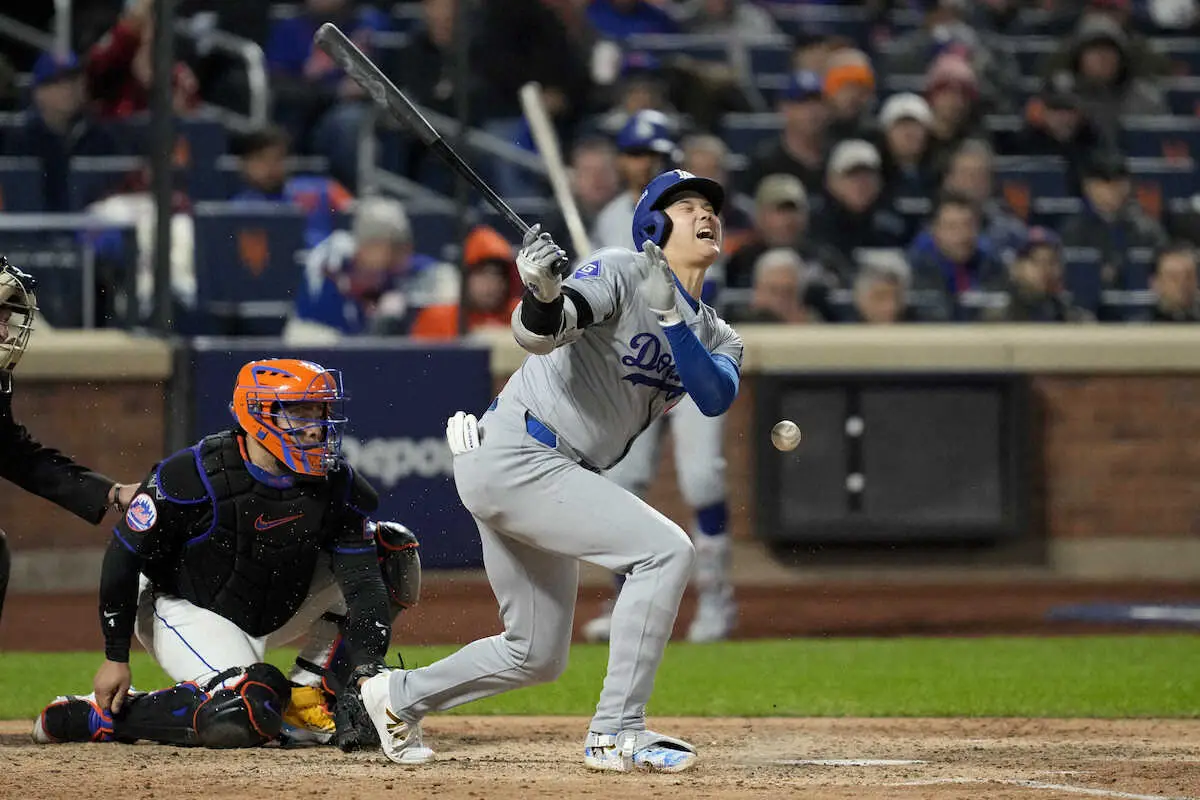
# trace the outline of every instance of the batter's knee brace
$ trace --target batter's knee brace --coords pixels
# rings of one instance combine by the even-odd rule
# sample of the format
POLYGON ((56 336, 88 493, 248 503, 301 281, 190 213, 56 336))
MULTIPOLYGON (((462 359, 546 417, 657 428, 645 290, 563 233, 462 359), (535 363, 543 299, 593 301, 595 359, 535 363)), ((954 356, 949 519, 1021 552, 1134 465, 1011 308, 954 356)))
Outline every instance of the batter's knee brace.
POLYGON ((418 602, 420 594, 421 578, 421 566, 418 540, 411 530, 397 522, 386 521, 376 523, 375 528, 376 545, 382 574, 392 604, 402 609, 410 608, 418 602))

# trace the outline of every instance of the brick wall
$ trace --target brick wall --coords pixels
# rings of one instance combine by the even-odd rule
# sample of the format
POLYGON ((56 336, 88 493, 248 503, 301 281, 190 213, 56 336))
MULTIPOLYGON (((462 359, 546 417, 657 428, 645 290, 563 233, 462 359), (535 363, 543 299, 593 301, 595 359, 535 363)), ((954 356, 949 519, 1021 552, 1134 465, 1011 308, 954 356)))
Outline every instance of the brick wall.
MULTIPOLYGON (((115 382, 106 384, 65 381, 17 381, 14 414, 43 444, 60 449, 87 466, 122 482, 140 481, 153 463, 163 456, 164 444, 164 396, 161 382, 115 382)), ((31 496, 5 481, 0 489, 0 523, 17 549, 28 549, 106 546, 106 531, 92 526, 54 505, 31 496)))
POLYGON ((1176 538, 1200 536, 1200 402, 1200 376, 1107 375, 1103 376, 1036 376, 1032 385, 1041 411, 1045 514, 1049 535, 1059 538, 1118 537, 1176 538))

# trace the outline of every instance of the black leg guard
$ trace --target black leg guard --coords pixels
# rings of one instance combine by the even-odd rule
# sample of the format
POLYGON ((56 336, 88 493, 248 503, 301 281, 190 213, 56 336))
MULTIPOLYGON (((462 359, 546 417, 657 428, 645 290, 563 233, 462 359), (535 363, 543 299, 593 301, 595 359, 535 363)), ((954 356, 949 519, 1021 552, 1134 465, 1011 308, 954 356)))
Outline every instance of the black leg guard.
POLYGON ((11 557, 5 533, 0 529, 0 619, 3 615, 3 608, 9 581, 11 566, 11 557))
POLYGON ((120 741, 150 740, 170 744, 216 748, 231 748, 259 746, 277 737, 282 723, 282 716, 290 697, 290 685, 282 673, 272 665, 259 663, 244 669, 226 670, 203 687, 187 682, 162 691, 131 697, 121 715, 114 719, 114 738, 120 741), (214 688, 238 676, 227 688, 214 688))

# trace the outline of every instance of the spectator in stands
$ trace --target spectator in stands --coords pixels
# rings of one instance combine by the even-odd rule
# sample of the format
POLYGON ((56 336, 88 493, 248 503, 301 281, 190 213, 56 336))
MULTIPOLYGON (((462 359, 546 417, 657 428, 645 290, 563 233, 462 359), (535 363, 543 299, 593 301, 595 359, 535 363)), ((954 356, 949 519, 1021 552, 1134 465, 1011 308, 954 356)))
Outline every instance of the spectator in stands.
POLYGON ((835 52, 845 49, 854 47, 854 43, 849 39, 841 36, 807 36, 802 34, 798 40, 793 50, 791 68, 797 72, 810 72, 819 76, 824 74, 829 59, 835 52))
MULTIPOLYGON (((572 149, 570 160, 570 174, 571 190, 577 206, 585 232, 591 231, 600 212, 617 194, 619 186, 615 150, 610 140, 599 137, 588 137, 578 141, 572 149)), ((574 246, 561 211, 557 209, 545 219, 543 227, 562 247, 573 249, 574 246)), ((573 253, 578 258, 584 253, 573 253)))
MULTIPOLYGON (((464 273, 463 300, 467 312, 466 329, 468 333, 484 328, 509 329, 512 314, 519 302, 522 289, 512 246, 504 237, 491 227, 480 225, 472 230, 464 243, 463 258, 464 273)), ((453 339, 459 336, 460 304, 431 305, 419 311, 412 327, 411 336, 421 339, 453 339)))
POLYGON ((619 75, 607 93, 613 99, 607 109, 591 122, 589 127, 600 133, 615 138, 631 116, 641 111, 654 110, 662 112, 673 118, 677 115, 677 110, 671 107, 668 96, 670 82, 667 71, 658 57, 644 51, 631 51, 621 55, 619 75))
POLYGON ((598 215, 590 237, 593 247, 598 248, 615 246, 640 249, 641 243, 632 243, 632 228, 633 212, 638 198, 651 179, 677 160, 677 148, 673 135, 671 122, 661 111, 641 111, 629 118, 617 137, 616 144, 618 149, 617 164, 622 190, 598 215))
MULTIPOLYGON (((154 35, 153 0, 135 0, 103 38, 88 51, 84 64, 89 92, 100 118, 123 118, 148 110, 150 90, 153 80, 153 61, 152 46, 154 35)), ((190 68, 182 62, 176 62, 172 75, 172 108, 177 115, 185 115, 194 111, 199 105, 198 83, 190 68)))
POLYGON ((980 105, 978 83, 974 70, 959 56, 947 54, 939 57, 930 67, 925 78, 925 95, 932 112, 930 155, 932 166, 940 172, 944 170, 951 154, 968 138, 987 138, 980 105))
POLYGON ((819 319, 803 302, 806 284, 812 277, 811 271, 795 250, 788 246, 769 250, 761 254, 754 263, 753 276, 753 291, 750 301, 745 308, 730 312, 730 322, 746 323, 797 324, 811 322, 819 319))
POLYGON ((899 93, 888 98, 879 113, 879 126, 881 130, 881 154, 883 161, 883 178, 891 197, 930 197, 936 187, 937 177, 932 168, 929 147, 929 128, 932 123, 932 114, 927 103, 921 96, 911 93, 899 93))
POLYGON ((778 26, 769 12, 749 0, 690 0, 683 4, 682 15, 686 32, 694 34, 711 34, 725 36, 735 34, 743 38, 762 37, 781 34, 778 26))
POLYGON ((966 18, 972 7, 986 5, 960 0, 941 0, 931 4, 922 27, 900 37, 890 48, 880 68, 886 75, 918 75, 925 72, 930 62, 945 54, 954 54, 968 63, 975 78, 978 92, 990 110, 1000 112, 1011 110, 1009 104, 1019 89, 1020 68, 1010 51, 1010 45, 1000 37, 981 29, 974 29, 966 18))
POLYGON ((17 111, 19 100, 19 93, 16 81, 16 69, 4 55, 0 54, 0 112, 17 111))
POLYGON ((952 319, 961 315, 956 313, 955 301, 969 291, 997 291, 1004 287, 1005 269, 980 236, 980 213, 973 200, 962 194, 947 192, 940 195, 933 211, 929 227, 915 238, 907 253, 907 260, 912 269, 915 288, 943 293, 942 308, 932 310, 939 319, 952 319))
POLYGON ((1120 153, 1106 152, 1093 157, 1083 168, 1084 210, 1064 221, 1061 231, 1064 248, 1094 248, 1100 251, 1101 283, 1106 288, 1124 288, 1129 251, 1138 248, 1157 248, 1166 243, 1166 235, 1159 223, 1147 215, 1132 198, 1132 187, 1126 160, 1120 153))
POLYGON ((644 34, 671 34, 681 32, 677 21, 661 5, 641 0, 590 0, 588 7, 588 17, 595 29, 604 37, 623 42, 628 36, 644 34))
POLYGON ((871 139, 875 137, 874 107, 876 86, 875 77, 869 57, 859 49, 846 48, 833 53, 828 60, 823 77, 823 94, 830 110, 830 117, 826 134, 830 144, 847 139, 871 139))
POLYGON ((295 317, 346 334, 406 334, 417 309, 432 305, 455 303, 459 293, 459 275, 454 267, 414 251, 411 224, 402 204, 391 198, 373 197, 362 200, 356 208, 352 231, 337 231, 310 252, 305 268, 303 285, 297 293, 295 317))
POLYGON ((1007 283, 1008 304, 1004 308, 988 311, 983 317, 988 320, 1014 322, 1079 322, 1092 320, 1090 313, 1071 304, 1069 296, 1063 291, 1063 267, 1061 239, 1055 232, 1036 225, 1031 229, 1014 262, 1010 265, 1007 283))
POLYGON ((756 261, 767 251, 785 247, 795 250, 807 265, 821 273, 823 282, 847 286, 853 272, 852 262, 831 246, 814 240, 809 235, 809 200, 803 184, 794 175, 781 173, 765 177, 758 187, 755 196, 754 233, 732 253, 725 266, 727 286, 738 288, 751 288, 756 261))
POLYGON ((788 86, 779 102, 779 108, 783 121, 783 128, 778 138, 762 148, 752 158, 744 178, 744 188, 749 193, 753 191, 767 175, 783 173, 796 175, 806 187, 814 190, 823 184, 826 153, 826 133, 829 121, 829 109, 824 101, 821 77, 817 73, 798 71, 791 75, 788 86))
POLYGON ((322 175, 290 175, 288 165, 290 138, 282 128, 271 127, 248 135, 243 142, 241 153, 241 188, 231 197, 231 201, 254 202, 278 202, 296 206, 305 212, 308 218, 305 233, 305 245, 309 248, 315 247, 334 231, 334 214, 348 212, 355 198, 335 179, 322 175))
POLYGON ((902 248, 909 239, 908 224, 882 200, 881 158, 877 149, 866 140, 847 140, 838 144, 831 153, 826 173, 825 191, 813 216, 811 228, 813 238, 829 245, 851 264, 855 261, 854 251, 859 248, 902 248))
POLYGON ((1018 249, 1028 236, 1027 227, 994 191, 994 156, 991 146, 984 140, 973 139, 964 141, 950 159, 941 189, 965 196, 975 205, 981 216, 982 234, 989 244, 990 250, 1006 264, 1012 261, 1018 249))
MULTIPOLYGON (((472 13, 478 24, 477 58, 473 59, 471 69, 479 73, 482 91, 478 94, 479 108, 473 112, 481 119, 484 130, 506 141, 534 149, 519 99, 519 89, 528 82, 539 82, 547 112, 563 135, 569 132, 588 109, 586 105, 591 91, 591 80, 585 53, 564 45, 568 38, 568 31, 559 15, 540 0, 506 0, 484 3, 472 13)), ((497 192, 510 198, 539 194, 534 176, 509 161, 492 158, 490 171, 497 192)))
POLYGON ((357 156, 359 131, 368 113, 361 87, 344 73, 329 56, 313 45, 313 36, 322 23, 333 21, 366 53, 373 54, 372 35, 390 28, 387 14, 368 6, 356 6, 348 0, 306 0, 303 10, 295 16, 274 20, 264 49, 272 78, 272 88, 276 102, 275 116, 289 129, 296 141, 305 144, 304 150, 329 158, 332 174, 345 185, 354 188, 357 184, 357 156))
POLYGON ((890 261, 880 261, 864 264, 854 280, 853 309, 848 321, 873 324, 891 324, 918 320, 908 301, 908 294, 911 277, 908 265, 901 258, 890 261))
MULTIPOLYGON (((119 153, 119 147, 111 132, 96 122, 86 107, 85 86, 79 61, 73 52, 61 58, 47 51, 36 60, 32 74, 33 104, 22 125, 11 131, 1 151, 8 156, 37 158, 42 169, 45 210, 49 212, 66 212, 72 210, 69 188, 70 159, 75 156, 99 156, 119 153)), ((98 198, 83 198, 86 203, 98 198)))
POLYGON ((1075 0, 1075 2, 1055 3, 1055 10, 1061 9, 1067 25, 1061 29, 1063 45, 1059 50, 1042 61, 1037 70, 1039 75, 1048 78, 1060 71, 1071 71, 1077 56, 1073 37, 1065 35, 1073 27, 1076 38, 1083 30, 1093 27, 1093 20, 1102 20, 1102 25, 1111 30, 1113 26, 1124 32, 1126 54, 1131 75, 1138 78, 1151 78, 1169 75, 1171 71, 1170 59, 1164 53, 1158 52, 1148 38, 1136 30, 1136 23, 1133 18, 1130 0, 1075 0))
POLYGON ((1146 80, 1136 77, 1130 62, 1128 34, 1117 23, 1105 16, 1092 15, 1082 21, 1071 44, 1070 72, 1073 76, 1082 111, 1104 132, 1109 141, 1117 141, 1120 129, 1120 118, 1124 116, 1169 114, 1169 108, 1160 89, 1146 80))
POLYGON ((1029 105, 1022 129, 1014 136, 1000 139, 1005 155, 1036 156, 1056 156, 1064 159, 1068 165, 1068 191, 1077 196, 1080 192, 1080 166, 1097 151, 1111 146, 1096 126, 1082 113, 1078 96, 1074 92, 1073 81, 1067 76, 1066 84, 1050 82, 1029 105))
POLYGON ((1197 252, 1189 242, 1173 242, 1163 247, 1156 253, 1155 270, 1151 282, 1151 287, 1156 296, 1156 302, 1152 317, 1154 322, 1200 322, 1200 293, 1197 288, 1197 252))
MULTIPOLYGON (((729 186, 728 164, 730 151, 721 137, 705 133, 695 133, 684 138, 680 148, 682 157, 681 164, 682 168, 698 176, 708 178, 724 186, 729 186)), ((733 249, 753 227, 753 221, 739 203, 736 197, 724 207, 722 214, 722 232, 723 246, 727 249, 733 249)))

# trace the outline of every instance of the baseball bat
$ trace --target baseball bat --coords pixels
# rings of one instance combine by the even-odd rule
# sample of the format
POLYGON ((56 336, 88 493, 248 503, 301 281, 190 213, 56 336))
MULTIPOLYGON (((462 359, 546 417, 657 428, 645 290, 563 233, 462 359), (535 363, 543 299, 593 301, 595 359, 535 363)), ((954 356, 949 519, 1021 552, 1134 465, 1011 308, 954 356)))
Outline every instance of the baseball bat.
MULTIPOLYGON (((408 128, 450 167, 483 195, 484 199, 524 236, 531 228, 444 139, 414 105, 360 49, 333 23, 323 23, 314 36, 314 43, 337 63, 372 99, 376 105, 387 111, 408 128)), ((565 265, 560 265, 565 272, 565 265)))
POLYGON ((567 171, 562 155, 558 137, 544 103, 540 83, 530 82, 522 86, 519 95, 521 104, 535 143, 546 164, 554 195, 565 220, 577 258, 585 257, 592 249, 580 214, 568 181, 567 171))

